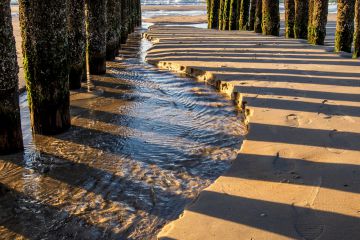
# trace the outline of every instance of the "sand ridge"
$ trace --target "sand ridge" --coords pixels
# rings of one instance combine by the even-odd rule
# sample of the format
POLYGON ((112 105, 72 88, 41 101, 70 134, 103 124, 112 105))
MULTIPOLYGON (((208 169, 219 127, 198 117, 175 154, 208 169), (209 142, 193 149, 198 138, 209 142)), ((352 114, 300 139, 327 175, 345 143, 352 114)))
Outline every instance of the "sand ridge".
POLYGON ((175 27, 153 26, 144 36, 153 42, 154 46, 148 53, 147 61, 162 68, 196 77, 199 81, 206 81, 233 99, 246 112, 249 132, 238 156, 229 171, 222 176, 212 185, 201 193, 197 201, 188 207, 180 218, 165 226, 158 236, 161 239, 344 239, 358 239, 360 230, 360 82, 360 61, 349 58, 345 58, 333 53, 330 46, 309 46, 306 41, 259 35, 251 32, 227 32, 187 27, 175 27))

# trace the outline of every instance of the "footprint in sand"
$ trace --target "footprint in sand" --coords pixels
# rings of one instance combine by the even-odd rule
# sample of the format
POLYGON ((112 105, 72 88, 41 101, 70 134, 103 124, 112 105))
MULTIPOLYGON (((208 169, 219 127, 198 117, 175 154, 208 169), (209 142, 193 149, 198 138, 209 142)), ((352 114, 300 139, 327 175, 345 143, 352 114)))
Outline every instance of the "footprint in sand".
POLYGON ((330 143, 328 148, 327 146, 327 150, 334 153, 342 153, 345 151, 344 148, 348 148, 360 150, 360 145, 359 147, 358 143, 360 139, 356 139, 348 133, 339 131, 335 129, 329 132, 330 143))
POLYGON ((290 114, 286 116, 286 122, 287 122, 289 126, 294 127, 299 127, 300 125, 299 119, 297 115, 295 114, 290 114))
MULTIPOLYGON (((288 157, 286 158, 280 157, 285 155, 285 153, 278 152, 274 158, 272 163, 274 171, 278 174, 293 172, 295 169, 295 165, 294 161, 289 159, 288 157)), ((288 151, 286 155, 290 155, 288 151)))
POLYGON ((296 231, 303 239, 308 240, 314 240, 318 239, 322 235, 325 230, 325 225, 319 217, 316 212, 312 207, 316 199, 319 192, 322 180, 320 177, 315 183, 311 193, 304 206, 295 206, 293 203, 292 207, 294 215, 295 222, 294 227, 296 231))
POLYGON ((295 226, 294 226, 296 231, 303 239, 308 240, 315 240, 319 238, 325 230, 325 226, 326 225, 322 224, 321 220, 317 215, 315 211, 308 206, 299 208, 295 206, 292 206, 295 214, 295 226))
POLYGON ((334 116, 344 116, 345 114, 341 110, 341 106, 335 102, 333 101, 327 100, 323 100, 321 104, 318 109, 318 115, 324 115, 324 118, 328 119, 333 117, 334 116))

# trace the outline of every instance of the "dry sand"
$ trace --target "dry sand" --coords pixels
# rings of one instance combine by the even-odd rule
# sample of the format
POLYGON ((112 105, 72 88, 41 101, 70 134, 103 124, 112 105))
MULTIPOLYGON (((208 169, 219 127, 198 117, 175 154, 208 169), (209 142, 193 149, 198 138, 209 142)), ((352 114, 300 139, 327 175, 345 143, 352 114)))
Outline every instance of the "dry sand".
POLYGON ((258 35, 250 32, 226 32, 186 27, 163 27, 153 26, 146 36, 156 44, 148 53, 148 62, 171 71, 182 72, 214 85, 222 92, 235 99, 236 103, 247 113, 249 132, 238 156, 231 169, 208 188, 202 192, 198 199, 186 209, 181 217, 167 225, 158 236, 161 239, 199 240, 204 239, 257 239, 360 239, 360 83, 360 61, 342 57, 329 51, 329 47, 309 46, 305 41, 258 35))

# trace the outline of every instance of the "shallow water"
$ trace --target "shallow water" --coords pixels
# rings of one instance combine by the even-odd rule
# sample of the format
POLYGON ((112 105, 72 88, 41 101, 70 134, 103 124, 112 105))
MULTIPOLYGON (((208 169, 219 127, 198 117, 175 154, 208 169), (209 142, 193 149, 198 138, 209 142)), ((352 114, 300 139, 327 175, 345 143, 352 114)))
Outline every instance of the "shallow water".
POLYGON ((0 239, 138 239, 152 239, 166 222, 176 218, 182 211, 185 205, 194 199, 202 189, 206 187, 230 166, 230 161, 236 157, 245 131, 240 115, 230 101, 205 84, 156 69, 144 62, 146 50, 152 46, 149 42, 141 39, 140 30, 133 34, 117 59, 108 63, 108 73, 104 76, 91 76, 91 81, 80 90, 71 93, 72 128, 66 133, 52 137, 31 135, 29 123, 29 114, 25 95, 21 96, 21 108, 26 151, 22 154, 0 157, 0 239))

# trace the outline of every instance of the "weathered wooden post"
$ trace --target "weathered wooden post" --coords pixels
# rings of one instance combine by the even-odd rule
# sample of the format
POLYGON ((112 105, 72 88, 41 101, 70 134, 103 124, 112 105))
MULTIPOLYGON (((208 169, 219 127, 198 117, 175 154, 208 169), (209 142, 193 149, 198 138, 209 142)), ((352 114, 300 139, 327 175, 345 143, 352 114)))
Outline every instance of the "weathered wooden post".
POLYGON ((229 25, 229 30, 237 30, 238 28, 238 16, 239 16, 238 12, 239 6, 238 7, 239 3, 240 0, 231 0, 230 3, 230 8, 229 25))
POLYGON ((265 35, 270 35, 279 36, 280 26, 280 21, 279 4, 279 0, 263 0, 262 7, 262 33, 265 35))
POLYGON ((134 17, 133 4, 133 0, 127 0, 128 10, 128 30, 129 30, 128 34, 132 33, 133 31, 134 33, 134 22, 133 15, 134 17))
POLYGON ((210 18, 209 28, 214 29, 218 29, 219 27, 219 5, 220 1, 218 0, 211 0, 210 18))
POLYGON ((314 6, 315 0, 309 0, 308 5, 309 5, 308 8, 309 9, 308 16, 308 40, 309 38, 310 31, 311 29, 313 16, 314 14, 313 15, 314 11, 314 6))
POLYGON ((288 38, 294 38, 294 30, 295 12, 295 4, 294 0, 285 0, 284 4, 285 6, 285 37, 288 38))
POLYGON ((89 70, 90 74, 106 74, 106 30, 107 32, 106 25, 106 0, 86 0, 87 18, 87 34, 88 54, 89 70))
POLYGON ((356 0, 355 7, 355 26, 354 43, 354 50, 353 57, 355 58, 359 58, 360 56, 360 0, 356 0))
POLYGON ((68 0, 68 32, 69 50, 69 54, 68 59, 70 68, 69 79, 69 85, 70 89, 77 89, 81 87, 81 82, 85 82, 87 78, 86 59, 86 38, 85 15, 85 1, 73 0, 68 0))
POLYGON ((23 150, 23 145, 20 116, 18 82, 18 69, 15 42, 12 25, 10 5, 10 0, 1 0, 0 3, 0 75, 0 155, 13 153, 23 150))
POLYGON ((223 18, 223 23, 222 30, 229 30, 229 24, 230 8, 230 4, 231 0, 224 0, 223 18))
POLYGON ((303 39, 307 39, 308 25, 309 6, 308 3, 309 0, 295 0, 295 13, 294 32, 294 37, 297 38, 303 39))
POLYGON ((32 128, 34 133, 50 135, 60 133, 70 128, 69 98, 69 75, 68 54, 69 50, 68 41, 67 12, 67 1, 22 0, 19 1, 20 13, 20 17, 23 45, 24 68, 27 84, 28 97, 32 128))
POLYGON ((224 12, 224 8, 225 0, 218 0, 220 1, 219 6, 219 10, 218 14, 219 18, 218 25, 219 23, 219 30, 222 30, 224 18, 223 20, 224 13, 222 12, 224 12))
POLYGON ((121 0, 121 44, 125 44, 127 40, 128 36, 128 31, 129 33, 128 26, 128 22, 127 24, 128 19, 127 6, 128 8, 127 1, 128 0, 121 0))
POLYGON ((106 52, 106 56, 107 60, 113 60, 118 54, 120 43, 121 29, 118 28, 121 24, 121 19, 119 14, 121 11, 121 1, 119 0, 107 0, 107 16, 106 14, 107 20, 107 25, 106 52))
POLYGON ((138 13, 137 11, 138 17, 137 22, 138 20, 137 26, 141 26, 142 24, 142 15, 141 4, 141 0, 137 0, 137 7, 138 5, 137 9, 138 13))
POLYGON ((355 0, 338 0, 337 23, 336 27, 335 46, 335 52, 339 52, 342 51, 347 52, 351 52, 351 48, 353 39, 354 29, 354 15, 355 11, 354 8, 355 4, 355 0))
POLYGON ((255 18, 256 6, 256 2, 258 1, 254 0, 251 0, 250 6, 249 21, 249 29, 247 30, 254 31, 255 18))
POLYGON ((257 0, 256 5, 255 17, 254 28, 255 33, 262 33, 262 1, 264 0, 257 0))
POLYGON ((213 0, 207 0, 207 16, 208 28, 211 29, 211 8, 213 0))
POLYGON ((239 29, 242 30, 248 30, 249 18, 250 0, 241 0, 240 10, 239 23, 239 29))
POLYGON ((310 44, 323 45, 324 45, 324 41, 326 36, 326 28, 328 13, 328 0, 324 0, 320 1, 314 1, 310 4, 312 4, 312 9, 311 18, 310 16, 311 22, 309 20, 308 35, 308 41, 310 44))

